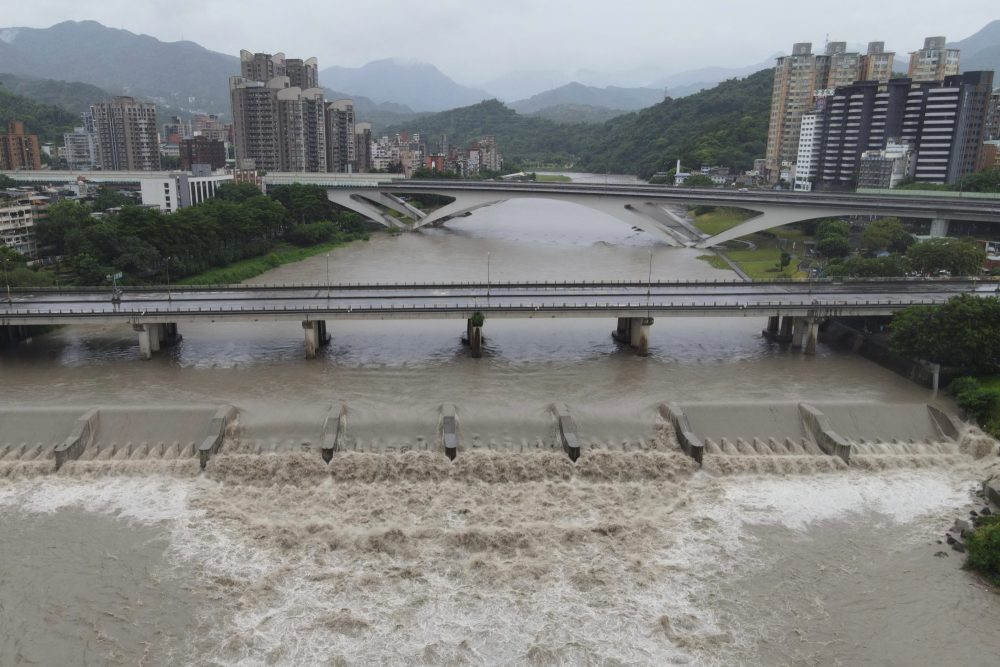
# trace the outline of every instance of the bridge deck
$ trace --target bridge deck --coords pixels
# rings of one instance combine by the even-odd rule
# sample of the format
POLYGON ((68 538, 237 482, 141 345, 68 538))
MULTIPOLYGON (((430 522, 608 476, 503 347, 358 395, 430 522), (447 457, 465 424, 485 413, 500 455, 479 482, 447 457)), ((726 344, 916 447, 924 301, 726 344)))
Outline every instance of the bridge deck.
POLYGON ((996 297, 1000 283, 989 280, 929 280, 801 283, 506 283, 490 284, 241 286, 198 288, 129 288, 118 303, 112 302, 110 289, 84 288, 72 290, 13 290, 10 302, 0 302, 0 325, 24 325, 90 323, 138 323, 210 321, 268 321, 372 319, 464 319, 479 310, 489 318, 740 316, 803 315, 888 315, 910 305, 942 303, 960 292, 996 297))

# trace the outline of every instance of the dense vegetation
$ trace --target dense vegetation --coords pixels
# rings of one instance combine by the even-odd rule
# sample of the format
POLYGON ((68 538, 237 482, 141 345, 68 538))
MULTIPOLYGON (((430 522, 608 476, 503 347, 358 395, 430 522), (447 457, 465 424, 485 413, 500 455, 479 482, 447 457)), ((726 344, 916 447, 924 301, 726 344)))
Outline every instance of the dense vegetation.
POLYGON ((963 369, 972 374, 997 373, 1000 369, 1000 299, 980 297, 964 294, 952 298, 945 304, 937 306, 913 306, 895 314, 890 326, 892 348, 903 356, 963 369))
POLYGON ((464 146, 484 135, 495 134, 501 151, 507 160, 534 162, 573 164, 575 168, 597 172, 635 173, 646 178, 658 171, 668 171, 679 158, 685 166, 719 165, 742 170, 751 168, 755 158, 762 156, 765 150, 773 72, 766 69, 741 80, 726 81, 714 88, 680 99, 669 98, 654 106, 595 125, 563 124, 536 117, 522 116, 495 100, 423 117, 406 125, 386 128, 386 135, 400 132, 419 133, 435 143, 445 134, 452 145, 464 146))
POLYGON ((992 579, 995 583, 1000 584, 1000 516, 992 515, 977 518, 976 527, 966 540, 967 558, 966 567, 979 571, 992 579))
POLYGON ((684 166, 720 165, 742 170, 750 169, 755 158, 762 157, 765 151, 773 81, 773 70, 764 70, 746 78, 726 81, 713 88, 679 99, 669 98, 658 104, 589 129, 587 139, 576 149, 579 157, 576 168, 589 171, 635 173, 646 178, 658 171, 668 171, 679 158, 684 166))
POLYGON ((970 192, 995 193, 1000 193, 1000 168, 995 168, 966 175, 955 184, 939 184, 912 182, 901 185, 896 189, 909 190, 924 190, 970 192))
POLYGON ((80 123, 79 116, 60 107, 39 103, 0 87, 0 133, 6 133, 8 121, 14 119, 22 121, 28 134, 38 134, 40 142, 62 143, 62 134, 71 130, 80 123))
MULTIPOLYGON (((69 257, 62 269, 74 276, 73 281, 81 285, 100 285, 105 283, 107 274, 122 271, 124 284, 163 283, 169 277, 175 280, 251 258, 264 256, 285 243, 307 246, 365 237, 364 226, 355 214, 342 212, 329 202, 321 188, 299 185, 274 187, 270 196, 262 195, 253 185, 229 185, 221 186, 218 198, 168 214, 151 209, 127 205, 116 213, 95 218, 90 205, 67 200, 51 205, 47 219, 37 225, 38 244, 45 254, 69 257)), ((31 277, 19 273, 11 284, 26 285, 31 277)))

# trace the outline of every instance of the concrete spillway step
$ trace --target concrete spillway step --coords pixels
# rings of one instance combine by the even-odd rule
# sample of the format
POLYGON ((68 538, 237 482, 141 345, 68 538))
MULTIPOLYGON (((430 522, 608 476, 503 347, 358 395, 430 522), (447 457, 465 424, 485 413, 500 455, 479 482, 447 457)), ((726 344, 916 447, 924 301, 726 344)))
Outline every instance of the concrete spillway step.
POLYGON ((661 414, 671 423, 681 449, 710 469, 722 472, 781 472, 842 469, 848 465, 876 468, 908 466, 951 465, 965 457, 957 441, 963 426, 958 420, 933 406, 921 404, 792 403, 745 404, 688 403, 661 405, 661 414))

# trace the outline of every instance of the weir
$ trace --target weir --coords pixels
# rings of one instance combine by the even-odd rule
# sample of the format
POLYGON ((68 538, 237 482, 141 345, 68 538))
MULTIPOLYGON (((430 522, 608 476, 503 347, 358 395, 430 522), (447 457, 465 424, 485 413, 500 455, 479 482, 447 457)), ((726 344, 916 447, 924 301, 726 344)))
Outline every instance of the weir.
MULTIPOLYGON (((549 431, 539 422, 539 438, 519 441, 492 437, 503 424, 467 423, 468 445, 460 441, 458 406, 444 403, 437 411, 437 421, 423 425, 404 419, 394 424, 379 414, 368 415, 348 438, 348 406, 330 406, 322 423, 320 457, 328 465, 343 451, 363 452, 375 455, 425 450, 456 462, 467 452, 494 450, 511 453, 562 451, 571 462, 580 463, 602 451, 646 450, 689 457, 711 472, 811 472, 859 467, 870 469, 954 464, 963 457, 996 455, 1000 446, 983 436, 966 450, 967 426, 951 414, 933 405, 824 402, 724 403, 679 403, 660 404, 655 437, 635 443, 603 441, 581 434, 570 407, 562 402, 546 407, 549 431), (436 429, 437 439, 417 437, 413 444, 385 438, 386 426, 401 433, 418 433, 436 429)), ((193 469, 210 467, 214 457, 302 451, 299 445, 269 446, 234 436, 238 412, 230 405, 192 406, 57 408, 0 408, 0 463, 29 464, 53 472, 79 461, 116 461, 170 458, 197 461, 193 469)), ((512 419, 529 424, 531 417, 512 415, 512 419)), ((0 468, 0 478, 10 473, 11 468, 0 468)))

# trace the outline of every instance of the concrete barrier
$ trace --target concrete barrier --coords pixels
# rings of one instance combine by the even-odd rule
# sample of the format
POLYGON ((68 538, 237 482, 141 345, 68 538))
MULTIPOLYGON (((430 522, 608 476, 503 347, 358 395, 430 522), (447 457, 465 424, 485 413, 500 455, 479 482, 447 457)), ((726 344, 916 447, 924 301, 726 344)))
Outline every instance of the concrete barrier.
POLYGON ((576 425, 572 417, 569 413, 568 407, 564 405, 555 405, 554 412, 556 417, 559 439, 565 452, 573 462, 577 461, 580 455, 581 449, 576 425))
POLYGON ((442 441, 445 453, 449 459, 454 460, 457 455, 457 449, 459 440, 457 430, 457 411, 454 405, 447 404, 442 406, 441 411, 441 429, 442 441))
POLYGON ((64 442, 55 448, 55 469, 59 470, 68 460, 77 460, 86 448, 93 442, 100 425, 100 410, 94 407, 77 419, 70 434, 64 442))
POLYGON ((323 441, 321 449, 321 454, 323 459, 327 464, 331 461, 335 452, 341 450, 341 436, 346 435, 347 423, 347 406, 343 404, 338 412, 335 406, 331 407, 324 421, 323 428, 323 441))
POLYGON ((801 418, 806 429, 811 433, 812 437, 817 444, 826 454, 839 457, 849 464, 851 449, 850 443, 833 430, 826 415, 811 405, 800 403, 799 407, 801 418))
POLYGON ((238 411, 232 405, 223 405, 215 412, 210 427, 210 433, 202 442, 198 449, 200 468, 205 468, 211 456, 217 454, 225 437, 228 426, 237 417, 238 411))
POLYGON ((661 415, 670 421, 682 450, 689 456, 701 465, 703 461, 704 449, 703 443, 691 428, 688 418, 683 409, 677 403, 670 403, 659 407, 661 415))

